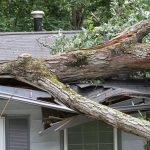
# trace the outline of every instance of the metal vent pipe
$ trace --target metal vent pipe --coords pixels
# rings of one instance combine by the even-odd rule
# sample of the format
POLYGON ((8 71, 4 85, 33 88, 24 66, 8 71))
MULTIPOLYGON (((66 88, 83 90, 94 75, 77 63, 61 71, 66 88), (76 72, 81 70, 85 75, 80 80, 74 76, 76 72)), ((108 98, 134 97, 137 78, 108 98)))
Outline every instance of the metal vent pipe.
POLYGON ((44 13, 45 12, 41 11, 37 10, 39 11, 32 11, 31 14, 33 16, 34 22, 34 31, 42 31, 42 20, 44 13))

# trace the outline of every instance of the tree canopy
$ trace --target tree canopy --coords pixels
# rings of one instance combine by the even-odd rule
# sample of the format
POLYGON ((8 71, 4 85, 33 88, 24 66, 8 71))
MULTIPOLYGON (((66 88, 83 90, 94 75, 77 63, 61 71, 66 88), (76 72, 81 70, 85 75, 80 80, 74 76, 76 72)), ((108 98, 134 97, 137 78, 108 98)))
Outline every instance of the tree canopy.
MULTIPOLYGON (((65 37, 62 33, 58 38, 58 39, 52 48, 52 52, 55 54, 56 53, 67 51, 70 51, 83 48, 89 48, 93 46, 98 45, 103 42, 109 40, 114 37, 120 32, 124 30, 126 28, 142 20, 148 19, 150 17, 149 6, 149 0, 125 0, 121 5, 121 7, 119 1, 112 1, 110 4, 111 18, 106 22, 99 20, 99 22, 101 22, 100 26, 95 26, 91 23, 88 28, 83 30, 78 34, 71 38, 69 38, 65 37)), ((148 34, 143 40, 143 42, 150 43, 150 35, 148 34)), ((99 13, 101 12, 100 10, 99 13)))
POLYGON ((24 1, 13 0, 5 1, 7 0, 3 0, 1 1, 0 2, 0 21, 1 19, 0 26, 0 31, 32 31, 33 29, 33 23, 32 18, 30 14, 32 10, 42 10, 46 13, 45 14, 43 21, 43 29, 48 31, 53 30, 66 30, 79 29, 83 26, 87 27, 89 24, 100 25, 102 21, 103 22, 107 22, 108 18, 110 18, 110 0, 107 1, 103 0, 54 0, 22 0, 24 1))

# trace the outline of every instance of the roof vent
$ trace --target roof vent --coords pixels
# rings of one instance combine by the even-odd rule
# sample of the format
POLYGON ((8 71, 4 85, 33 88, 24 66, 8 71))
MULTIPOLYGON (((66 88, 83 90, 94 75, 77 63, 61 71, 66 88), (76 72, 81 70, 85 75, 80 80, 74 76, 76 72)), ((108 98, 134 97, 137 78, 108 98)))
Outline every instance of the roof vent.
POLYGON ((32 11, 31 14, 33 16, 34 20, 34 31, 42 31, 42 20, 44 13, 43 11, 32 11))

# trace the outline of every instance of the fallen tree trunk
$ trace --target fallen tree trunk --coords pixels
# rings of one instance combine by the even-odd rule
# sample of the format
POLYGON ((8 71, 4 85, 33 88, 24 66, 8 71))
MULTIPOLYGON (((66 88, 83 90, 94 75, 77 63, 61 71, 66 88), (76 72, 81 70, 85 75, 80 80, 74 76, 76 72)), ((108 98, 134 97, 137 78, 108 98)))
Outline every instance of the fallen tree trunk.
POLYGON ((67 86, 58 81, 57 78, 58 77, 60 81, 66 81, 77 80, 85 78, 110 77, 122 73, 128 73, 135 69, 136 71, 141 69, 148 70, 150 69, 150 44, 138 44, 150 29, 150 23, 148 20, 139 23, 119 35, 115 38, 103 44, 93 48, 89 49, 70 52, 54 56, 51 56, 48 60, 34 59, 30 56, 21 56, 16 60, 9 62, 0 62, 0 75, 8 74, 17 78, 20 78, 24 80, 32 83, 38 85, 46 90, 55 97, 63 103, 69 107, 79 112, 98 120, 102 120, 107 123, 117 128, 123 129, 124 131, 132 133, 140 136, 146 138, 144 139, 150 140, 150 122, 143 120, 138 119, 130 116, 108 107, 97 103, 83 97, 79 95, 72 90, 67 86))
POLYGON ((79 95, 73 91, 73 90, 66 86, 65 86, 56 79, 52 78, 50 79, 44 78, 42 78, 38 80, 37 84, 38 84, 48 91, 50 93, 56 97, 62 102, 66 105, 75 110, 81 113, 98 120, 101 120, 108 124, 112 126, 123 130, 127 132, 132 133, 139 136, 143 137, 148 140, 150 140, 150 122, 136 118, 118 111, 109 107, 97 103, 79 95))
POLYGON ((144 44, 140 43, 145 35, 149 34, 150 30, 150 20, 144 20, 146 21, 142 21, 127 29, 121 33, 116 37, 95 47, 93 47, 89 49, 82 49, 77 51, 73 51, 65 53, 53 55, 49 56, 49 59, 43 60, 46 66, 55 74, 56 74, 59 80, 67 82, 68 81, 95 78, 99 77, 100 78, 107 78, 123 74, 128 74, 134 71, 134 70, 137 71, 150 70, 150 44, 144 44))
POLYGON ((66 53, 49 59, 46 63, 48 67, 49 68, 58 76, 59 80, 64 81, 73 81, 83 79, 104 78, 108 78, 120 75, 126 75, 134 71, 149 70, 150 68, 150 45, 142 44, 136 44, 129 49, 128 47, 126 52, 114 50, 114 52, 108 48, 106 48, 94 51, 92 50, 81 51, 66 53))
POLYGON ((51 69, 57 76, 61 81, 68 81, 84 79, 101 77, 103 78, 107 78, 118 75, 125 74, 129 74, 130 72, 143 70, 149 70, 150 68, 150 45, 148 44, 142 44, 140 43, 145 35, 147 35, 150 31, 150 20, 145 20, 147 21, 140 22, 121 33, 116 37, 109 41, 95 47, 88 49, 82 49, 78 51, 74 51, 66 53, 54 55, 55 56, 50 56, 50 58, 46 61, 47 67, 51 69))

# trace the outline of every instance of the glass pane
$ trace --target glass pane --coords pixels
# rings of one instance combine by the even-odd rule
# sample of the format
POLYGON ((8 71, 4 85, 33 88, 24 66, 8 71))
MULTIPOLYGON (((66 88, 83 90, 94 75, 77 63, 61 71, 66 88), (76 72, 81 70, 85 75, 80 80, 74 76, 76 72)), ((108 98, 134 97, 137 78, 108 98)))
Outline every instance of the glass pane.
POLYGON ((86 132, 88 133, 84 133, 83 137, 84 135, 84 142, 85 144, 89 144, 98 143, 99 141, 98 137, 98 133, 96 132, 90 132, 92 133, 86 132))
POLYGON ((102 131, 113 131, 113 128, 111 126, 107 125, 104 123, 99 121, 98 126, 99 130, 102 131))
POLYGON ((113 150, 113 144, 101 144, 99 145, 100 149, 98 150, 113 150))
POLYGON ((84 146, 84 150, 98 150, 98 144, 85 144, 84 146))
POLYGON ((71 144, 82 144, 83 143, 82 134, 83 133, 78 132, 80 133, 69 133, 68 135, 69 139, 68 137, 68 143, 71 144))
POLYGON ((68 150, 83 150, 82 145, 68 145, 68 150))
POLYGON ((113 133, 111 132, 100 132, 100 138, 99 143, 113 143, 112 138, 113 140, 113 133))
POLYGON ((68 128, 68 133, 77 132, 81 132, 82 130, 82 126, 84 125, 80 125, 73 127, 69 129, 68 128))
POLYGON ((82 125, 71 128, 68 129, 68 150, 113 150, 113 128, 107 125, 106 124, 99 121, 93 121, 82 125))
POLYGON ((83 132, 95 132, 93 131, 97 132, 98 128, 98 126, 97 122, 93 121, 88 123, 87 123, 83 125, 83 132))

